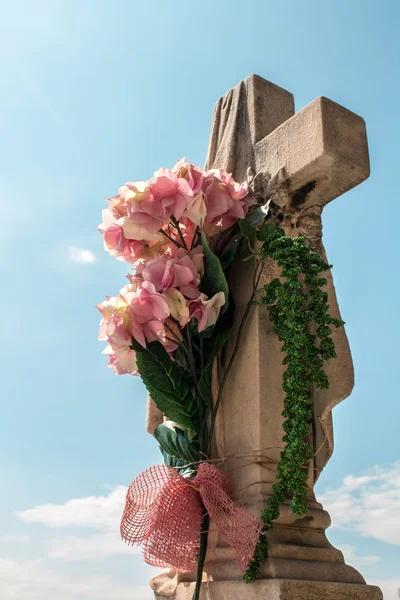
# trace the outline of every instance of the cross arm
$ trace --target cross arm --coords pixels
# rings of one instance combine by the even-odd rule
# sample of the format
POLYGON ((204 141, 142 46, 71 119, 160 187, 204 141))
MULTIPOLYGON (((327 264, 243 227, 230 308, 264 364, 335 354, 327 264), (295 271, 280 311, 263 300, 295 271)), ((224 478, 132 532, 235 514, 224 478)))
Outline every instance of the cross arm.
POLYGON ((324 97, 319 97, 282 124, 271 133, 255 144, 255 155, 256 169, 257 173, 266 172, 272 176, 284 168, 290 181, 291 196, 299 199, 304 208, 315 204, 324 205, 367 179, 370 172, 368 146, 364 119, 340 105, 324 97), (295 193, 305 189, 305 194, 295 193))

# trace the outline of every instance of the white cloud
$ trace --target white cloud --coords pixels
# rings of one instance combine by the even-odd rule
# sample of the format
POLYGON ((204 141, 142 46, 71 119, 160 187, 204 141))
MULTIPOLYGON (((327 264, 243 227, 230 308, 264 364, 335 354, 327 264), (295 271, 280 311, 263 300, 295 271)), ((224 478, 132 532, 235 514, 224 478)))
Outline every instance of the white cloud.
POLYGON ((123 486, 115 486, 107 496, 92 496, 72 499, 62 504, 46 504, 22 511, 17 512, 18 518, 25 522, 36 523, 40 523, 50 527, 69 527, 74 526, 91 527, 104 530, 111 530, 119 526, 119 522, 123 511, 127 487, 123 486))
POLYGON ((107 556, 119 554, 132 554, 141 550, 127 546, 122 542, 119 533, 119 525, 125 502, 126 486, 116 486, 105 496, 94 496, 72 499, 62 504, 50 504, 42 505, 23 511, 17 512, 17 517, 26 523, 39 523, 48 527, 57 528, 79 527, 86 528, 93 528, 102 532, 84 536, 67 536, 49 541, 49 557, 68 561, 85 560, 95 560, 107 556))
POLYGON ((356 477, 349 475, 344 478, 343 482, 345 487, 350 490, 355 490, 373 481, 375 481, 380 478, 378 476, 370 475, 356 477))
POLYGON ((400 461, 387 468, 376 466, 364 475, 359 477, 347 476, 339 488, 328 490, 319 498, 331 516, 333 527, 356 531, 367 537, 371 537, 395 545, 400 545, 400 461))
POLYGON ((59 571, 47 569, 40 560, 18 562, 7 558, 0 557, 0 597, 4 600, 43 600, 44 598, 54 600, 84 600, 88 599, 99 600, 133 600, 150 600, 151 594, 148 587, 139 587, 121 586, 108 577, 95 577, 75 579, 59 571))
POLYGON ((399 598, 400 583, 400 579, 387 579, 383 580, 368 580, 368 584, 377 586, 382 590, 384 600, 398 600, 399 598))
POLYGON ((54 559, 61 559, 68 562, 103 559, 105 557, 113 555, 129 555, 141 553, 140 548, 129 546, 122 541, 117 526, 114 531, 105 532, 105 533, 86 536, 67 536, 60 539, 54 539, 49 542, 49 558, 54 559))
MULTIPOLYGON (((37 523, 49 528, 67 529, 65 536, 53 537, 47 540, 49 559, 66 562, 80 561, 79 571, 80 575, 79 579, 70 576, 60 569, 56 571, 48 568, 42 560, 19 562, 0 557, 0 599, 5 600, 41 600, 49 598, 53 600, 129 600, 150 600, 152 596, 150 588, 142 585, 128 587, 119 585, 109 577, 103 576, 83 577, 88 561, 102 560, 113 555, 124 555, 131 556, 142 551, 138 548, 130 547, 121 541, 119 533, 119 524, 125 502, 126 486, 115 486, 105 495, 71 499, 62 504, 51 504, 41 505, 16 513, 17 517, 26 523, 37 523), (78 535, 69 535, 68 528, 94 529, 95 533, 78 535)), ((104 562, 101 569, 102 574, 108 563, 104 562)), ((140 574, 139 583, 145 580, 140 574)))
POLYGON ((30 541, 30 537, 27 535, 5 535, 0 537, 0 542, 8 543, 15 543, 19 544, 22 543, 26 543, 30 541))
POLYGON ((108 496, 89 496, 85 498, 74 498, 62 504, 42 504, 33 508, 17 512, 17 517, 27 523, 41 523, 50 527, 71 527, 75 526, 86 527, 94 527, 98 529, 109 530, 118 527, 125 504, 126 486, 118 485, 109 492, 108 496))
POLYGON ((84 264, 91 264, 95 262, 96 258, 94 254, 89 250, 88 250, 73 246, 68 246, 68 252, 69 260, 79 263, 84 264))
POLYGON ((375 555, 358 555, 355 547, 350 545, 341 545, 340 550, 344 553, 345 561, 353 566, 370 566, 375 564, 380 561, 380 557, 375 555))

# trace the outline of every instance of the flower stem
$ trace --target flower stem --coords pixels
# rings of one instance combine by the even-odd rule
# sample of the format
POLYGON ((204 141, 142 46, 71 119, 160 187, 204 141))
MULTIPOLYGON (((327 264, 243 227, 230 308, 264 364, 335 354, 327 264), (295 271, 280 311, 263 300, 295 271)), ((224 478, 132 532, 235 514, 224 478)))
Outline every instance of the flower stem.
POLYGON ((200 230, 199 226, 197 226, 194 234, 192 240, 190 248, 191 251, 194 248, 195 244, 196 243, 197 243, 200 231, 200 230))
POLYGON ((197 571, 196 580, 196 584, 192 600, 199 600, 200 596, 200 591, 201 587, 203 570, 207 549, 208 537, 209 525, 210 521, 209 516, 202 502, 202 513, 203 515, 202 530, 200 534, 200 543, 198 559, 197 571))
POLYGON ((179 248, 181 248, 186 247, 181 245, 183 244, 180 244, 175 240, 168 234, 162 229, 160 229, 159 232, 167 238, 179 248))
POLYGON ((176 344, 183 349, 188 356, 191 356, 191 353, 187 347, 186 347, 181 338, 179 338, 169 325, 165 322, 164 323, 165 328, 170 332, 170 333, 173 337, 174 338, 170 338, 166 335, 166 339, 176 344))
MULTIPOLYGON (((204 362, 203 349, 203 345, 200 346, 200 372, 197 371, 195 356, 193 352, 193 342, 190 330, 187 326, 183 331, 189 350, 187 358, 189 368, 192 374, 194 393, 198 406, 199 411, 200 429, 198 436, 200 454, 204 455, 206 461, 207 458, 205 454, 208 446, 208 431, 207 416, 208 410, 199 389, 199 376, 201 376, 204 362)), ((202 526, 200 534, 200 540, 195 588, 192 600, 199 600, 203 571, 207 550, 209 525, 210 519, 203 502, 201 502, 202 520, 202 526)))
POLYGON ((183 247, 187 250, 188 249, 185 241, 178 221, 177 221, 175 217, 171 217, 172 222, 177 231, 182 242, 183 247))

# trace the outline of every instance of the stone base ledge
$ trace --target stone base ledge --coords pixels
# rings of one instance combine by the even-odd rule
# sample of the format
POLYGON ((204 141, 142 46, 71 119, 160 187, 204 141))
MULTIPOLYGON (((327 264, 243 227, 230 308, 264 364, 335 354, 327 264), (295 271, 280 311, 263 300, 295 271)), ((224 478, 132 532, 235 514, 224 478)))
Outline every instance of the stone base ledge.
MULTIPOLYGON (((383 600, 382 593, 378 587, 362 584, 353 584, 296 580, 259 580, 251 584, 238 581, 203 582, 200 598, 202 600, 334 600, 383 600)), ((180 583, 177 588, 175 600, 191 600, 194 589, 194 583, 180 583)), ((165 597, 156 594, 155 599, 164 600, 165 597)))

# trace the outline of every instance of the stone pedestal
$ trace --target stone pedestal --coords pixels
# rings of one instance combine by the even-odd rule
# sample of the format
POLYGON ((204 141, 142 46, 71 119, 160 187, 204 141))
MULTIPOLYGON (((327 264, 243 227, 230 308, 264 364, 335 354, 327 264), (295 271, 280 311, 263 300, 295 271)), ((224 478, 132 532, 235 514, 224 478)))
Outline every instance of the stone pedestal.
MULTIPOLYGON (((330 524, 330 516, 319 503, 310 501, 307 515, 299 520, 292 514, 288 505, 282 506, 280 519, 269 535, 269 557, 261 567, 258 581, 248 584, 244 583, 233 558, 231 549, 222 543, 215 529, 211 526, 209 545, 200 600, 281 600, 382 600, 382 594, 378 587, 367 585, 361 574, 355 569, 345 563, 342 552, 331 545, 326 536, 325 530, 330 524)), ((156 600, 191 600, 195 584, 195 573, 177 575, 172 572, 165 572, 152 580, 156 600)), ((253 506, 248 509, 255 513, 263 507, 253 506)))
MULTIPOLYGON (((382 593, 378 587, 361 584, 349 584, 304 580, 273 579, 258 581, 248 585, 243 582, 222 581, 218 582, 203 582, 200 600, 382 600, 382 593)), ((181 584, 176 600, 191 600, 195 584, 181 584)))

